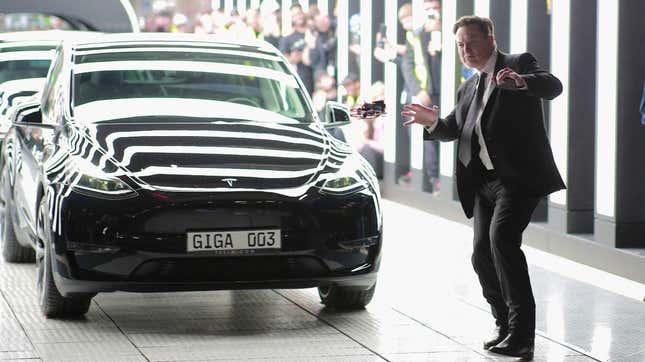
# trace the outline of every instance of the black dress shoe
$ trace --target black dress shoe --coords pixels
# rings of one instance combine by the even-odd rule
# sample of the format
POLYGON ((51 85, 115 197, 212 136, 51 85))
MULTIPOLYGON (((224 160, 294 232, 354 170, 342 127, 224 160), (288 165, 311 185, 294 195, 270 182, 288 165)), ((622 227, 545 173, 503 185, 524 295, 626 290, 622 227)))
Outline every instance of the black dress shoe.
POLYGON ((518 357, 525 361, 529 361, 533 359, 534 355, 534 339, 520 338, 510 333, 504 340, 489 349, 490 352, 507 356, 518 357))
POLYGON ((503 341, 507 336, 508 334, 508 328, 503 328, 499 326, 497 326, 492 333, 488 340, 484 341, 483 346, 483 348, 487 350, 492 347, 503 341))

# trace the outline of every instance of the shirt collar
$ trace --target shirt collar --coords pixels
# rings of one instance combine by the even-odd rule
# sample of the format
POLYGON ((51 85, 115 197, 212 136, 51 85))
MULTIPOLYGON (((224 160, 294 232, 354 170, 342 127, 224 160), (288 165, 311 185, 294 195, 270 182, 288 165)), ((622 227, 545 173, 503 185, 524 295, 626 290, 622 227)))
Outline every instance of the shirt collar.
MULTIPOLYGON (((495 47, 491 55, 488 59, 483 69, 483 72, 487 73, 489 76, 494 73, 496 61, 497 61, 498 55, 497 47, 495 47)), ((479 70, 475 69, 478 75, 481 73, 479 70)))

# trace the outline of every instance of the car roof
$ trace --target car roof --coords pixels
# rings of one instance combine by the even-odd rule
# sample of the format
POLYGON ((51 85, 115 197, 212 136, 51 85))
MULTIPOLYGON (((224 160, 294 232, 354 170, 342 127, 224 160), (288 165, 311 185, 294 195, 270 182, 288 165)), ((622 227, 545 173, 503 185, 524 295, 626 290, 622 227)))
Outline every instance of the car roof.
POLYGON ((84 31, 46 30, 48 31, 27 31, 0 33, 0 52, 23 51, 30 51, 30 48, 56 48, 62 41, 74 39, 89 39, 102 34, 101 32, 84 31))
POLYGON ((62 40, 95 36, 102 33, 98 32, 88 31, 66 30, 61 30, 56 29, 56 30, 25 31, 20 31, 0 33, 0 43, 11 42, 36 41, 53 41, 58 42, 62 40))
POLYGON ((275 47, 266 41, 253 39, 245 40, 233 40, 225 36, 177 33, 114 33, 110 34, 103 34, 93 38, 82 38, 65 40, 66 43, 72 47, 76 51, 83 50, 105 48, 114 48, 140 46, 152 45, 157 46, 176 46, 199 47, 228 48, 232 50, 262 51, 274 54, 279 53, 275 47))

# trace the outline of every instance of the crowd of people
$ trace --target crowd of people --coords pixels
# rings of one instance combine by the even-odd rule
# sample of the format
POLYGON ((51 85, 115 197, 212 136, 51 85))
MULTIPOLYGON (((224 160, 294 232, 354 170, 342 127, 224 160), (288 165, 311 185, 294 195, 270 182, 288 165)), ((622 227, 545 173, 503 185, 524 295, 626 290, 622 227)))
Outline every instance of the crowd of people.
MULTIPOLYGON (((384 96, 384 85, 380 80, 371 86, 368 99, 361 99, 360 80, 356 73, 360 56, 360 13, 350 16, 349 27, 350 74, 337 84, 337 51, 336 18, 333 10, 329 15, 319 9, 313 1, 305 9, 295 0, 288 11, 291 21, 289 30, 283 28, 283 12, 276 0, 262 0, 258 8, 249 8, 242 13, 221 9, 209 9, 191 14, 184 14, 171 7, 152 8, 150 14, 139 14, 142 31, 151 32, 175 32, 222 35, 235 39, 262 39, 272 44, 282 52, 302 80, 312 98, 315 109, 322 117, 326 102, 340 100, 350 108, 358 107, 364 102, 382 100, 384 96)), ((437 0, 425 0, 423 4, 424 24, 414 27, 412 3, 405 3, 398 9, 398 17, 404 36, 402 42, 387 39, 383 25, 376 37, 376 45, 373 56, 377 61, 396 63, 404 81, 401 103, 417 102, 427 106, 438 104, 440 97, 441 21, 441 2, 437 0)), ((383 126, 385 122, 397 122, 394 111, 385 116, 361 120, 334 133, 338 137, 349 143, 365 156, 374 167, 378 175, 382 177, 383 161, 383 126)), ((427 142, 424 148, 425 189, 436 194, 439 190, 439 148, 437 142, 427 142)), ((64 26, 56 24, 58 19, 47 17, 39 20, 48 28, 64 26)), ((409 184, 410 172, 404 172, 398 182, 403 185, 409 184)), ((17 25, 17 18, 8 18, 2 23, 17 25)), ((401 128, 409 139, 409 130, 401 128)), ((34 24, 33 20, 24 23, 34 24)))
MULTIPOLYGON (((424 0, 422 9, 423 13, 423 22, 416 27, 411 3, 405 3, 399 7, 397 16, 404 34, 405 43, 401 44, 390 41, 384 34, 378 33, 377 38, 378 47, 374 50, 374 57, 381 62, 392 62, 396 63, 403 79, 403 92, 400 98, 402 104, 417 103, 427 106, 439 105, 441 86, 441 53, 442 49, 441 36, 441 2, 437 0, 424 0)), ((439 145, 437 141, 424 142, 424 190, 437 195, 440 189, 439 168, 439 145)), ((409 170, 398 179, 398 183, 402 185, 409 185, 411 175, 409 170)), ((409 142, 410 133, 408 129, 403 130, 409 142)))
MULTIPOLYGON (((315 109, 322 117, 326 102, 340 100, 351 109, 365 102, 380 100, 384 98, 384 86, 382 82, 375 82, 367 93, 369 99, 361 99, 360 80, 356 73, 361 50, 360 43, 360 13, 350 16, 350 61, 355 63, 348 75, 337 85, 337 43, 335 15, 322 12, 313 2, 305 9, 295 0, 289 11, 291 22, 289 32, 282 28, 282 10, 276 0, 263 0, 259 7, 248 9, 242 14, 234 10, 229 12, 221 8, 188 15, 178 12, 172 7, 154 8, 150 14, 140 14, 142 31, 153 32, 176 32, 223 35, 235 39, 262 39, 272 44, 282 52, 302 80, 312 98, 315 109)), ((426 105, 438 104, 440 95, 440 56, 441 52, 440 17, 440 0, 426 0, 423 7, 425 23, 416 29, 413 25, 412 3, 405 3, 399 8, 398 17, 405 36, 403 42, 390 41, 384 34, 378 33, 373 57, 378 61, 398 63, 404 83, 401 103, 417 102, 426 105)), ((382 118, 357 120, 351 125, 337 131, 334 135, 349 143, 367 158, 381 177, 383 166, 383 125, 387 121, 396 122, 395 118, 386 121, 382 118)), ((438 163, 438 143, 432 142, 424 146, 424 166, 426 185, 425 189, 436 194, 439 190, 438 163)), ((36 23, 42 28, 65 28, 58 18, 52 17, 24 20, 24 16, 4 18, 2 24, 13 28, 32 29, 36 23)), ((410 172, 404 173, 398 182, 403 185, 409 184, 410 172)))
MULTIPOLYGON (((353 108, 364 102, 372 102, 384 98, 384 83, 375 82, 367 93, 370 99, 361 99, 360 80, 350 66, 350 74, 337 84, 336 63, 337 43, 335 14, 326 15, 313 2, 305 10, 297 1, 290 7, 291 29, 288 33, 282 30, 282 11, 276 1, 266 0, 257 8, 248 9, 242 14, 235 11, 228 13, 221 9, 204 12, 190 18, 169 9, 162 9, 146 19, 143 31, 191 32, 205 34, 223 34, 236 39, 264 39, 280 49, 298 74, 312 97, 315 109, 322 115, 327 101, 341 99, 348 107, 353 108)), ((373 56, 378 61, 396 63, 404 81, 401 103, 417 102, 427 106, 438 105, 440 97, 441 47, 441 2, 437 0, 426 0, 423 4, 423 25, 414 27, 412 3, 405 3, 398 9, 398 17, 405 39, 401 44, 386 38, 386 34, 377 33, 376 46, 373 56)), ((395 117, 388 121, 382 116, 374 119, 356 120, 353 124, 333 134, 355 147, 374 167, 378 175, 382 176, 383 148, 383 126, 386 121, 397 122, 395 117)), ((437 142, 428 142, 424 147, 425 190, 435 194, 439 193, 439 147, 437 142)), ((350 17, 350 56, 354 59, 360 58, 360 13, 350 17)), ((404 172, 399 179, 399 184, 406 185, 410 182, 410 172, 404 172)), ((409 139, 408 129, 401 129, 409 139)))
POLYGON ((170 9, 161 9, 145 20, 144 31, 163 32, 193 32, 199 34, 216 34, 239 40, 250 39, 262 39, 272 44, 282 52, 299 75, 308 91, 312 95, 323 78, 335 75, 336 41, 334 21, 331 16, 323 13, 313 4, 309 6, 306 12, 297 2, 290 7, 291 29, 288 33, 282 29, 282 12, 276 1, 263 1, 259 8, 249 8, 242 15, 234 10, 227 14, 223 8, 197 14, 190 18, 180 13, 175 13, 170 9))

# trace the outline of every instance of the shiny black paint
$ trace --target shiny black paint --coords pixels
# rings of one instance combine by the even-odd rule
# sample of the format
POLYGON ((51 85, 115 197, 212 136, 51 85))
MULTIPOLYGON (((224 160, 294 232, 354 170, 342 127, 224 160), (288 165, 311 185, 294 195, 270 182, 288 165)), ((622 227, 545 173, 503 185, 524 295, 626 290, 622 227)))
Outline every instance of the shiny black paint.
MULTIPOLYGON (((301 195, 281 195, 270 190, 201 192, 173 192, 137 189, 137 197, 120 200, 109 200, 71 190, 66 184, 48 181, 55 179, 54 173, 65 173, 65 169, 47 173, 42 148, 25 139, 30 127, 13 127, 10 131, 11 142, 19 151, 5 153, 6 165, 12 163, 14 170, 13 187, 10 192, 21 240, 34 240, 35 219, 27 219, 25 209, 34 216, 38 198, 35 191, 41 188, 43 197, 61 201, 56 212, 60 221, 60 228, 51 225, 54 234, 55 268, 58 286, 62 293, 95 292, 119 290, 197 290, 281 286, 314 286, 332 282, 357 283, 362 287, 369 287, 375 280, 378 268, 381 244, 380 210, 374 190, 370 188, 347 196, 331 196, 322 194, 314 179, 324 171, 312 172, 308 189, 301 195), (279 252, 258 252, 254 255, 236 256, 186 253, 186 231, 193 230, 247 229, 275 227, 283 230, 283 249, 279 252), (245 263, 251 269, 244 273, 238 272, 243 278, 232 277, 227 273, 220 278, 210 274, 207 282, 199 273, 204 267, 203 260, 207 259, 213 269, 222 268, 239 258, 260 258, 275 257, 276 268, 293 268, 293 273, 286 272, 273 275, 276 279, 260 280, 267 270, 259 267, 256 275, 252 263, 245 263), (161 272, 156 276, 142 277, 139 271, 151 263, 182 264, 164 283, 161 272), (376 237, 375 245, 347 250, 338 242, 376 237), (91 250, 75 250, 79 244, 101 247, 114 248, 113 252, 98 253, 91 250), (186 259, 203 261, 187 269, 186 259), (311 263, 297 264, 296 258, 308 258, 311 263), (176 275, 186 276, 185 280, 177 280, 176 275), (357 273, 351 270, 365 266, 357 273), (345 279, 356 274, 357 279, 345 279)), ((73 127, 61 127, 57 133, 46 137, 49 142, 58 138, 58 144, 71 133, 79 132, 73 127)), ((122 159, 124 144, 116 147, 115 159, 122 159)), ((4 166, 3 181, 9 178, 8 168, 4 166)), ((279 179, 266 186, 282 186, 279 179)), ((165 162, 176 162, 175 157, 165 157, 165 162)), ((175 183, 185 187, 179 176, 175 183)), ((244 189, 249 186, 242 181, 239 186, 244 189)), ((266 259, 257 262, 266 266, 266 259)), ((204 143, 214 142, 209 137, 204 143)), ((321 131, 323 139, 328 136, 321 131)))
MULTIPOLYGON (((11 127, 2 150, 0 181, 4 199, 13 207, 15 228, 22 244, 36 244, 37 206, 43 197, 47 200, 51 222, 45 229, 53 235, 54 271, 57 287, 64 296, 120 290, 137 291, 157 291, 319 286, 334 283, 366 289, 375 283, 380 262, 382 219, 377 180, 366 162, 358 162, 355 170, 368 184, 364 189, 344 195, 326 193, 320 189, 344 164, 357 157, 354 151, 331 136, 319 122, 286 124, 253 121, 191 118, 146 120, 126 119, 84 125, 69 116, 68 91, 55 93, 58 99, 43 107, 43 122, 58 125, 52 129, 25 125, 11 127), (278 251, 260 251, 247 255, 216 255, 212 253, 186 253, 186 232, 196 230, 229 230, 279 227, 283 233, 283 249, 278 251), (116 198, 77 189, 80 160, 103 172, 115 174, 137 193, 128 197, 116 198), (229 168, 246 176, 225 174, 229 168), (357 242, 359 246, 349 248, 346 242, 357 242), (225 182, 226 178, 235 178, 235 183, 225 182), (163 174, 179 168, 179 173, 163 174), (41 132, 37 141, 32 135, 41 132)), ((68 86, 63 73, 50 87, 68 86)), ((70 64, 58 68, 62 73, 70 64)))

